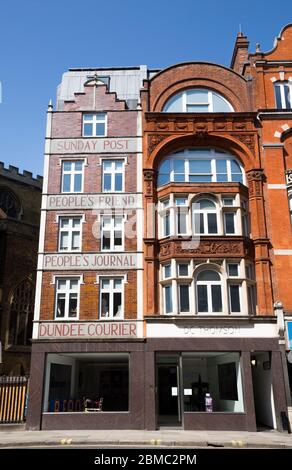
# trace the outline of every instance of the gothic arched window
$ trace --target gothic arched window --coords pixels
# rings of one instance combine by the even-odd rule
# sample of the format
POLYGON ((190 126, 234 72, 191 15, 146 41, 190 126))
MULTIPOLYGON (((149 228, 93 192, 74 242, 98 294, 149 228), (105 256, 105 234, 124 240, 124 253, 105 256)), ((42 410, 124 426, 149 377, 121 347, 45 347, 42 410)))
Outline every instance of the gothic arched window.
POLYGON ((21 211, 20 203, 17 197, 16 196, 9 188, 5 187, 0 187, 0 209, 5 213, 7 217, 18 219, 20 215, 20 209, 21 211))
POLYGON ((29 340, 32 334, 33 308, 34 296, 33 285, 31 281, 27 279, 25 279, 17 286, 11 296, 10 309, 9 336, 9 345, 19 345, 23 346, 29 345, 29 340))

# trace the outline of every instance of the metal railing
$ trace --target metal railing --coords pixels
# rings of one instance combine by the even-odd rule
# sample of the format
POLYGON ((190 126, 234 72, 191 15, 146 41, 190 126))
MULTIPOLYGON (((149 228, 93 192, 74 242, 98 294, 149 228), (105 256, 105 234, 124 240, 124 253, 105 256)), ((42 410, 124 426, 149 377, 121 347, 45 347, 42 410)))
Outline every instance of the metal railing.
POLYGON ((4 376, 0 378, 0 424, 11 423, 21 423, 25 420, 27 399, 28 379, 27 377, 20 376, 16 377, 4 376))

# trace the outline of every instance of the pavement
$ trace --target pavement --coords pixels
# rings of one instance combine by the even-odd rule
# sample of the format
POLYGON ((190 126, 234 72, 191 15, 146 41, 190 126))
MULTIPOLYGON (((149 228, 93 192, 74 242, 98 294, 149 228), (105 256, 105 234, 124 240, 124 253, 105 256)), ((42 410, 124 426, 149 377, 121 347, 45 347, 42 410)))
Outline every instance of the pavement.
POLYGON ((265 448, 292 449, 292 434, 278 432, 273 430, 269 431, 255 432, 231 431, 187 431, 179 429, 161 429, 156 431, 134 430, 71 430, 37 431, 27 431, 21 426, 18 428, 14 426, 2 425, 0 428, 0 448, 48 447, 82 447, 86 446, 107 447, 113 446, 118 447, 123 446, 152 447, 184 447, 207 448, 265 448))

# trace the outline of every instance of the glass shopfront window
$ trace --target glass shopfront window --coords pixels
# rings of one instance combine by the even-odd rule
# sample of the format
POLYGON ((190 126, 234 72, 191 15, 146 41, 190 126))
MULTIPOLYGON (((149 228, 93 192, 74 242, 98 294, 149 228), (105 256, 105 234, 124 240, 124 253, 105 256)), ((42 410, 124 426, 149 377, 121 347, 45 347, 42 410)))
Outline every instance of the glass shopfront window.
POLYGON ((75 354, 74 353, 60 355, 52 354, 48 354, 47 358, 46 375, 46 382, 44 402, 44 412, 50 412, 121 412, 129 411, 129 355, 126 353, 91 353, 75 354))
POLYGON ((185 412, 244 412, 242 384, 240 365, 240 354, 235 352, 206 352, 204 353, 194 352, 182 354, 183 395, 184 409, 185 412), (206 401, 206 394, 209 394, 211 399, 207 405, 206 401))

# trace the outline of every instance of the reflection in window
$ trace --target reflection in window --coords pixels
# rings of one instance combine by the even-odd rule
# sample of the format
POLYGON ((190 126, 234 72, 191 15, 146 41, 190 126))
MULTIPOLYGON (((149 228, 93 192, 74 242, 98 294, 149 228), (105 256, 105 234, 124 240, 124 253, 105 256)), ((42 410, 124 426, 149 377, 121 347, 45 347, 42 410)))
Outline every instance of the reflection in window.
POLYGON ((233 110, 231 105, 224 97, 217 93, 211 90, 202 88, 197 88, 193 89, 190 89, 176 94, 169 99, 163 108, 163 112, 182 112, 197 113, 220 112, 232 112, 233 110))
POLYGON ((158 187, 171 182, 177 183, 182 182, 194 183, 205 182, 238 182, 243 183, 243 171, 239 163, 230 155, 218 150, 210 149, 187 149, 168 156, 160 165, 158 171, 158 187))

